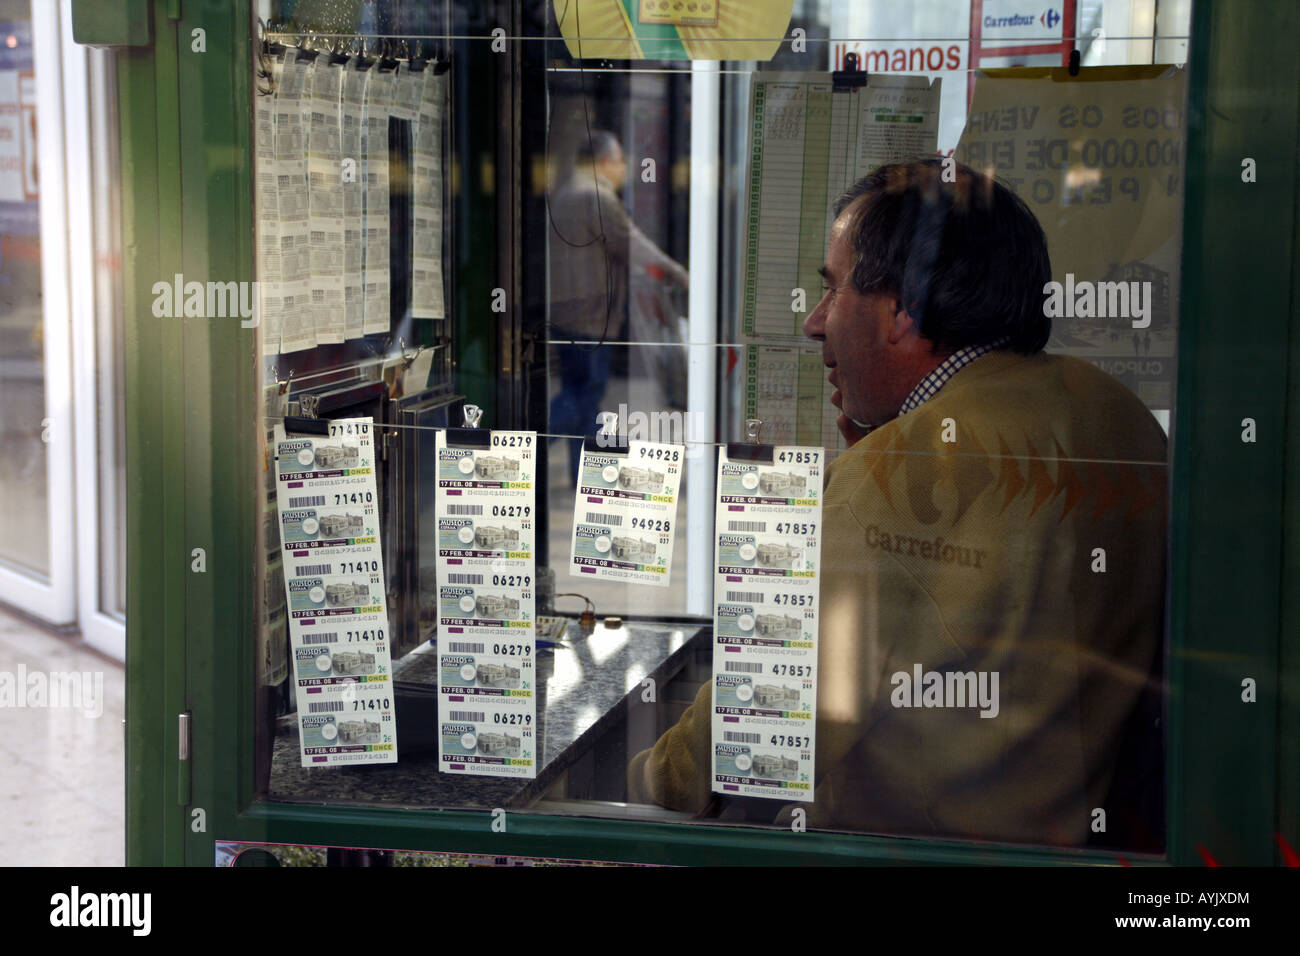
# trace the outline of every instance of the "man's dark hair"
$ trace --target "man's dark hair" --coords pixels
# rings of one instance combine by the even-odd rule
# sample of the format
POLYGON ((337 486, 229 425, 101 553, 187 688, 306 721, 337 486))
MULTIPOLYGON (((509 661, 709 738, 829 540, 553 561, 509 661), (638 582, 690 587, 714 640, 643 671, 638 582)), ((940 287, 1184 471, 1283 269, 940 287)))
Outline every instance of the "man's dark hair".
POLYGON ((1010 349, 1027 355, 1043 350, 1051 332, 1051 320, 1044 312, 1043 287, 1052 277, 1044 231, 1027 205, 1006 186, 964 165, 950 164, 952 182, 943 181, 943 159, 929 158, 882 165, 856 183, 836 202, 836 215, 852 207, 846 238, 854 252, 853 287, 860 293, 886 293, 900 297, 902 307, 919 320, 921 334, 934 343, 934 349, 952 350, 1008 336, 1010 349))
POLYGON ((576 164, 593 164, 610 156, 621 150, 618 138, 611 132, 599 129, 590 130, 590 137, 581 139, 577 148, 575 160, 576 164))

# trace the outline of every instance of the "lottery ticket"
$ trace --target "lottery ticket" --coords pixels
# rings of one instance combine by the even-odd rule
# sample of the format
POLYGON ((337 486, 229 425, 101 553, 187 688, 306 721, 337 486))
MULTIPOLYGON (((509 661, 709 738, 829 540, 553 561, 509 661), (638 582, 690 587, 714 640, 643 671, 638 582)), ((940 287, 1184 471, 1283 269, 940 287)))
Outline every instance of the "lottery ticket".
POLYGON ((281 548, 289 639, 290 675, 295 684, 302 766, 397 762, 396 727, 384 571, 382 558, 372 421, 368 418, 330 421, 328 436, 288 436, 280 425, 275 432, 275 466, 278 511, 277 530, 281 548))
POLYGON ((816 656, 820 570, 822 449, 791 446, 732 446, 720 454, 715 535, 715 591, 712 741, 713 791, 793 801, 813 800, 816 697, 816 656))
POLYGON ((438 486, 436 491, 439 712, 439 767, 444 773, 535 778, 537 770, 536 736, 535 559, 535 432, 474 430, 437 433, 438 486))
POLYGON ((670 580, 678 494, 685 451, 684 445, 630 441, 625 455, 612 449, 584 447, 580 469, 571 542, 570 573, 668 587, 670 580))

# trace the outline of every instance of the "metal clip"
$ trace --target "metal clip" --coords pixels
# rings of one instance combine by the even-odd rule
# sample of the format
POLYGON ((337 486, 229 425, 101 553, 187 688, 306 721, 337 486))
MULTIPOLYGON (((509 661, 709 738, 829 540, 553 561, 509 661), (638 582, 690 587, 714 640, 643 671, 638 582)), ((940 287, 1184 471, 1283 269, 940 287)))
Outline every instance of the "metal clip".
POLYGON ((463 407, 463 415, 464 427, 469 428, 478 428, 483 412, 479 406, 467 403, 463 407))

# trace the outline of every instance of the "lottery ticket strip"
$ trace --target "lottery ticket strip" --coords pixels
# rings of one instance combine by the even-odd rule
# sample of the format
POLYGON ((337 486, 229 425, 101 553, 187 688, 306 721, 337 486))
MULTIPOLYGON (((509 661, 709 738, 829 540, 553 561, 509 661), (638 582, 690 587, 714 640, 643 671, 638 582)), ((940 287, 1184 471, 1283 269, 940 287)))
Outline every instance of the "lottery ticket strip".
POLYGON ((290 645, 291 676, 294 684, 302 766, 397 762, 398 755, 394 697, 376 485, 372 420, 366 418, 330 421, 328 436, 288 436, 283 425, 276 426, 274 460, 290 645))
POLYGON ((438 431, 436 449, 438 482, 436 491, 439 688, 439 757, 443 772, 470 775, 535 777, 538 761, 534 562, 536 432, 481 430, 485 447, 449 446, 447 431, 438 431))
POLYGON ((733 448, 720 451, 718 473, 712 729, 713 792, 807 802, 813 800, 816 694, 816 654, 820 556, 823 450, 818 447, 776 446, 770 460, 732 458, 733 448))

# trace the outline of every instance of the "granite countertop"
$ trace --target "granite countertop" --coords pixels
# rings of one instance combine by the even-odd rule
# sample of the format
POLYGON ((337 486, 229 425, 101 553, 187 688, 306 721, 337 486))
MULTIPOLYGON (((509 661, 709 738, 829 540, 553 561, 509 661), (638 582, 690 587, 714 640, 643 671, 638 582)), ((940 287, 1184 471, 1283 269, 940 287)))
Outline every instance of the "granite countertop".
MULTIPOLYGON (((403 722, 398 720, 398 764, 301 768, 296 719, 281 719, 275 740, 268 797, 275 801, 321 803, 357 803, 420 808, 468 808, 525 807, 536 801, 621 715, 621 704, 650 676, 662 686, 684 663, 690 642, 707 629, 698 624, 626 621, 617 630, 600 625, 585 639, 574 620, 565 627, 563 646, 539 650, 537 715, 542 759, 536 779, 526 780, 439 773, 436 750, 403 755, 403 722)), ((399 691, 436 698, 437 654, 428 642, 396 662, 393 675, 399 691)))

